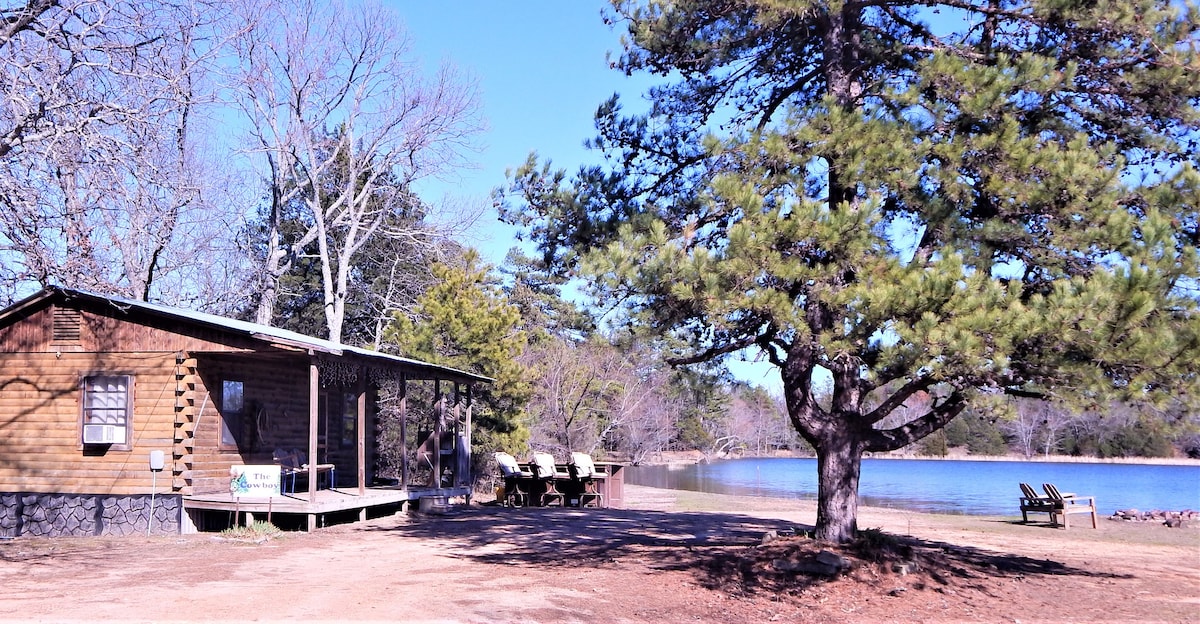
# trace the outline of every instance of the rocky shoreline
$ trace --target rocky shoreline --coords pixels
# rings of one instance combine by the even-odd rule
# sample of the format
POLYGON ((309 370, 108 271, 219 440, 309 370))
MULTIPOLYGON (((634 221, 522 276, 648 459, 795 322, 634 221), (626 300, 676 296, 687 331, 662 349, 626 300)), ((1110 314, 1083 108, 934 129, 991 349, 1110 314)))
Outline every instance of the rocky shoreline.
POLYGON ((1143 512, 1135 509, 1118 510, 1108 517, 1112 521, 1131 522, 1148 522, 1159 523, 1172 528, 1185 528, 1190 524, 1194 526, 1197 518, 1200 513, 1192 510, 1173 511, 1153 510, 1143 512))

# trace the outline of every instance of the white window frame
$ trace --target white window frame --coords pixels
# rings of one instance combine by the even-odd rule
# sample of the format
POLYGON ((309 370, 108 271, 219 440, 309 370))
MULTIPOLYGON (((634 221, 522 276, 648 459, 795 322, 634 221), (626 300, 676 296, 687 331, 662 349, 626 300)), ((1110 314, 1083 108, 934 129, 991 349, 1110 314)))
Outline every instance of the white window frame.
POLYGON ((83 375, 80 384, 80 413, 79 442, 81 447, 107 447, 111 450, 133 450, 133 416, 135 381, 134 375, 122 373, 96 372, 83 375), (83 426, 96 424, 113 425, 124 427, 125 442, 107 445, 101 444, 83 444, 83 426))

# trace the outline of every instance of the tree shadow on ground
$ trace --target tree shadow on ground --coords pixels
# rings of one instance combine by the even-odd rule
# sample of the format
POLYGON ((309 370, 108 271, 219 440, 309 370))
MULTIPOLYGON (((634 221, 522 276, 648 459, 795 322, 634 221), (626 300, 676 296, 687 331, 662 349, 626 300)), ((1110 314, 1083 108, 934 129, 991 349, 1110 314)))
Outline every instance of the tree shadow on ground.
POLYGON ((77 538, 58 538, 33 536, 0 540, 0 561, 9 564, 19 563, 32 566, 57 565, 67 562, 77 566, 81 569, 93 569, 110 561, 113 557, 137 548, 140 543, 137 537, 127 540, 99 538, 92 540, 77 538))
POLYGON ((602 561, 636 552, 718 546, 747 546, 758 543, 765 531, 791 527, 786 522, 727 514, 643 511, 610 509, 478 507, 452 511, 444 515, 415 516, 395 526, 376 526, 366 530, 384 531, 418 539, 455 540, 464 547, 449 555, 488 563, 575 566, 584 561, 602 561))
POLYGON ((653 569, 691 572, 702 586, 741 594, 794 592, 835 578, 872 576, 894 573, 898 567, 931 585, 982 586, 982 580, 999 577, 1060 576, 1132 578, 1069 566, 1059 562, 869 531, 855 544, 833 545, 803 537, 812 527, 730 513, 666 512, 640 510, 478 507, 454 511, 444 515, 420 516, 393 526, 376 525, 366 530, 383 531, 410 538, 449 542, 447 556, 500 565, 534 565, 546 567, 598 567, 633 558, 653 569), (812 563, 823 550, 839 555, 849 565, 841 576, 796 572, 803 564, 812 563))

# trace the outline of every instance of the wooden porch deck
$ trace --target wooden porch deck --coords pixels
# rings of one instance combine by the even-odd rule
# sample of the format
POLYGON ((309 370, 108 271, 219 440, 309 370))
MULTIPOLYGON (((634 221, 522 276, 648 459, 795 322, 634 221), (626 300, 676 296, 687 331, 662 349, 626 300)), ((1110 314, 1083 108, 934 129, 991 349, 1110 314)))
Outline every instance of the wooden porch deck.
POLYGON ((317 490, 314 499, 309 501, 309 492, 303 491, 270 498, 236 498, 228 492, 183 496, 183 511, 217 512, 222 511, 230 512, 239 511, 247 514, 247 524, 257 517, 265 518, 267 514, 290 514, 307 516, 307 527, 310 531, 317 528, 320 517, 328 514, 349 511, 357 511, 360 519, 365 520, 369 508, 399 505, 424 498, 442 498, 465 497, 471 494, 470 487, 419 487, 385 486, 366 488, 361 495, 356 487, 347 487, 317 490))

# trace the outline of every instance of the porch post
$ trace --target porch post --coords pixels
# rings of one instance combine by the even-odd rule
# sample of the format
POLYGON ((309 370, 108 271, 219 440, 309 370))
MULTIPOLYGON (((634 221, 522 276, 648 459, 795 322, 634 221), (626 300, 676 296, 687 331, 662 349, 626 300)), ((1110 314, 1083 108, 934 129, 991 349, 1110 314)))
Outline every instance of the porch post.
POLYGON ((456 488, 461 485, 463 476, 462 465, 460 437, 461 433, 461 426, 460 419, 461 415, 460 404, 461 397, 460 390, 460 382, 456 381, 453 384, 453 403, 450 409, 450 413, 453 423, 451 434, 453 445, 453 454, 451 455, 453 462, 452 468, 453 474, 451 485, 456 488))
POLYGON ((401 480, 400 484, 402 488, 407 489, 409 484, 409 469, 407 445, 407 373, 402 373, 400 379, 400 402, 399 406, 400 426, 401 447, 402 451, 401 456, 401 480))
POLYGON ((434 409, 435 419, 433 438, 435 442, 432 464, 433 472, 433 488, 441 488, 441 441, 443 430, 443 424, 445 416, 445 404, 441 389, 441 379, 435 379, 434 399, 435 403, 434 409))
POLYGON ((365 367, 360 367, 358 376, 357 417, 357 476, 358 492, 360 496, 365 495, 366 480, 365 476, 366 454, 366 419, 367 402, 366 398, 368 385, 367 380, 367 371, 365 367))
POLYGON ((467 470, 466 479, 466 485, 470 486, 474 483, 472 471, 473 463, 471 460, 473 452, 472 441, 473 394, 473 383, 468 382, 466 385, 466 398, 465 421, 464 425, 465 431, 464 436, 465 442, 463 452, 465 453, 467 470))
MULTIPOLYGON (((310 467, 317 464, 318 443, 319 397, 319 371, 316 356, 310 356, 309 387, 309 431, 307 456, 310 467)), ((310 469, 308 477, 308 500, 310 505, 316 502, 317 480, 317 475, 315 471, 310 469)), ((308 530, 313 532, 316 528, 317 516, 311 512, 308 516, 308 530)))

